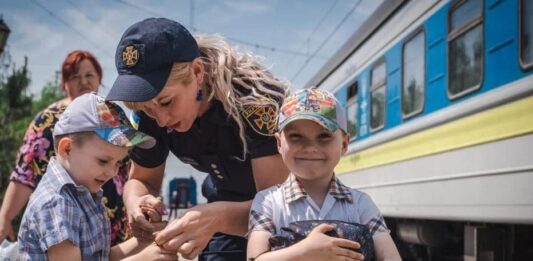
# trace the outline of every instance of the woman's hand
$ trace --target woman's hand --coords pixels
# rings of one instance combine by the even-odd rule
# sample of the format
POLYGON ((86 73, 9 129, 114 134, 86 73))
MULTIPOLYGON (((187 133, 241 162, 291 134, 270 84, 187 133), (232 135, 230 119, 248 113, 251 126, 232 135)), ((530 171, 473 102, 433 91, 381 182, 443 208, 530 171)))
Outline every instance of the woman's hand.
POLYGON ((345 239, 332 237, 325 234, 327 232, 335 228, 327 224, 321 224, 312 230, 310 234, 303 240, 292 247, 299 247, 302 254, 303 252, 302 260, 365 260, 363 255, 350 249, 359 249, 360 245, 359 243, 345 239))
POLYGON ((172 222, 164 229, 158 233, 155 238, 155 243, 167 250, 179 252, 187 259, 192 259, 196 257, 202 249, 204 249, 209 241, 215 233, 219 231, 220 219, 223 211, 217 211, 218 208, 216 202, 207 204, 195 206, 185 213, 183 217, 172 222))
POLYGON ((128 216, 128 225, 133 235, 138 238, 146 240, 153 240, 153 233, 157 230, 155 226, 150 222, 152 219, 157 222, 161 220, 160 216, 164 209, 164 205, 160 198, 156 197, 152 195, 148 194, 143 196, 138 197, 134 202, 133 206, 128 206, 127 210, 128 216), (159 213, 153 213, 156 209, 159 213))

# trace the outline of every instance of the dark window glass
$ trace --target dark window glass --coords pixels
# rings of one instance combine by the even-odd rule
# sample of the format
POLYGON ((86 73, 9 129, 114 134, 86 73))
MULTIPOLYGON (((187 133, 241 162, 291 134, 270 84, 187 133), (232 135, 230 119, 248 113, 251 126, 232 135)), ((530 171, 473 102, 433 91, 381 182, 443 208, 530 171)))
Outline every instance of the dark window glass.
POLYGON ((358 105, 357 101, 358 97, 358 82, 355 82, 349 87, 348 92, 347 112, 348 124, 348 132, 350 135, 350 139, 352 140, 356 138, 357 134, 357 119, 358 105))
POLYGON ((385 80, 386 72, 385 63, 383 62, 381 62, 381 64, 375 66, 372 71, 371 86, 374 86, 383 84, 385 80))
POLYGON ((522 65, 529 68, 533 63, 533 1, 527 0, 523 0, 521 3, 521 36, 520 34, 521 48, 520 52, 522 65))
POLYGON ((378 129, 384 126, 385 114, 385 87, 383 84, 382 86, 378 88, 373 90, 371 94, 371 129, 373 130, 378 129))
POLYGON ((471 0, 467 1, 454 10, 451 16, 450 26, 450 30, 453 31, 462 27, 463 27, 476 18, 481 16, 482 12, 482 8, 481 1, 477 0, 471 0))
POLYGON ((452 96, 460 93, 477 86, 481 83, 483 57, 482 52, 482 26, 476 26, 475 28, 462 35, 451 42, 449 47, 450 49, 450 76, 449 91, 452 96))
POLYGON ((402 88, 402 109, 403 115, 407 117, 421 111, 424 104, 425 82, 425 33, 421 31, 405 43, 403 51, 403 65, 402 88))
POLYGON ((449 51, 448 74, 448 89, 451 99, 477 89, 481 84, 483 68, 483 30, 481 1, 477 0, 470 0, 461 3, 459 6, 455 6, 451 9, 450 24, 453 29, 448 36, 449 41, 448 45, 449 51))
POLYGON ((386 96, 386 67, 385 60, 380 60, 373 68, 371 74, 371 98, 370 115, 371 113, 370 122, 370 126, 372 130, 376 130, 382 128, 385 122, 386 96))

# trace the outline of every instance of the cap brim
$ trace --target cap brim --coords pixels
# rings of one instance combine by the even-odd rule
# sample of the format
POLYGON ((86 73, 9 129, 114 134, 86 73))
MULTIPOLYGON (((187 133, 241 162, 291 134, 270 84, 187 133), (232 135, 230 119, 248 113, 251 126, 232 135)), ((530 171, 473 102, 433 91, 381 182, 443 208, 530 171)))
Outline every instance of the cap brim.
POLYGON ((168 68, 141 75, 137 74, 123 74, 118 76, 105 99, 109 101, 121 101, 140 102, 147 101, 157 96, 164 86, 170 73, 172 66, 168 67, 168 68))
POLYGON ((317 115, 313 114, 312 114, 299 113, 294 115, 283 120, 279 125, 279 131, 281 131, 289 124, 295 121, 300 120, 309 120, 314 122, 320 125, 331 132, 335 132, 338 128, 339 129, 338 125, 334 122, 324 117, 321 117, 317 115))
POLYGON ((123 127, 121 128, 106 128, 98 129, 94 131, 97 135, 109 143, 117 146, 129 148, 136 146, 137 147, 145 149, 149 149, 156 145, 156 140, 152 137, 144 133, 131 128, 123 127))

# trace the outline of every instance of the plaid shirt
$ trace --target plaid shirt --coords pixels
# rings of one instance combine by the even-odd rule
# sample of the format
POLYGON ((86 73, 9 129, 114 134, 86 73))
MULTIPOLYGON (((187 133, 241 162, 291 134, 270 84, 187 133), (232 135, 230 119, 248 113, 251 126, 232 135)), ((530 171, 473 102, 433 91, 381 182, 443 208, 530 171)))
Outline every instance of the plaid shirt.
POLYGON ((52 158, 48 166, 46 175, 44 175, 39 185, 32 195, 23 217, 18 237, 20 254, 20 260, 47 260, 47 249, 64 241, 68 240, 80 248, 82 260, 108 260, 110 248, 110 228, 109 221, 105 213, 105 208, 101 202, 102 190, 95 195, 90 193, 85 187, 76 185, 69 175, 56 159, 52 158))
POLYGON ((330 183, 329 190, 321 208, 318 207, 307 194, 299 181, 298 181, 292 173, 284 183, 259 192, 254 199, 250 213, 249 222, 249 231, 258 230, 263 230, 275 234, 279 233, 282 227, 288 227, 289 223, 302 220, 337 220, 361 224, 365 224, 373 235, 389 231, 379 210, 368 195, 355 189, 351 189, 343 184, 334 175, 330 183))

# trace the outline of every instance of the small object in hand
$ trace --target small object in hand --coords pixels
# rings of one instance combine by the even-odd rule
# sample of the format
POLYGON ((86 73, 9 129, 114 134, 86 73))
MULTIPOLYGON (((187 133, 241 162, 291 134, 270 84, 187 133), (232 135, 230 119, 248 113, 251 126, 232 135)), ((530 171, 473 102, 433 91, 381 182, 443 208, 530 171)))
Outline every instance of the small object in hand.
POLYGON ((270 237, 269 242, 272 250, 278 250, 292 245, 306 238, 314 228, 321 224, 327 224, 331 225, 335 228, 325 234, 329 236, 342 238, 357 242, 361 245, 360 249, 353 249, 353 250, 362 254, 365 256, 365 260, 372 260, 374 255, 374 247, 373 240, 368 227, 360 224, 353 223, 334 220, 307 220, 303 221, 290 222, 289 227, 282 227, 280 233, 270 237))

